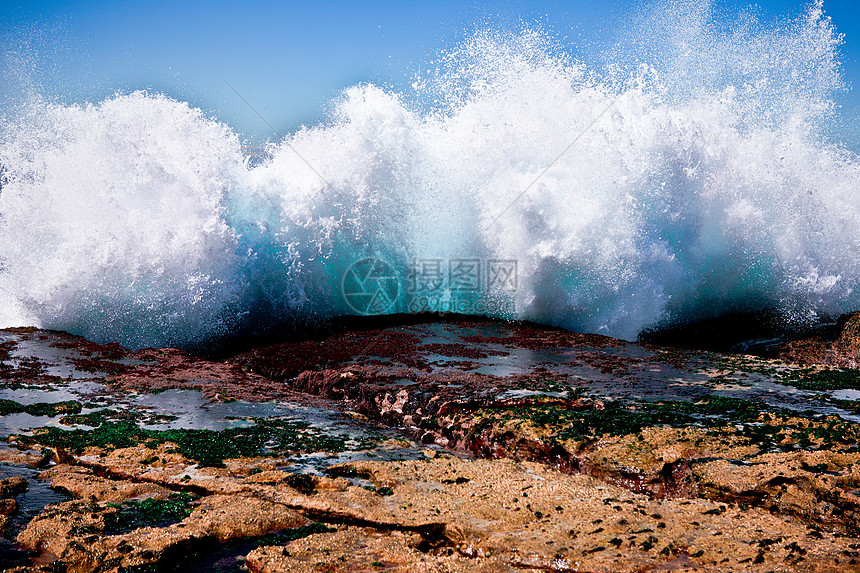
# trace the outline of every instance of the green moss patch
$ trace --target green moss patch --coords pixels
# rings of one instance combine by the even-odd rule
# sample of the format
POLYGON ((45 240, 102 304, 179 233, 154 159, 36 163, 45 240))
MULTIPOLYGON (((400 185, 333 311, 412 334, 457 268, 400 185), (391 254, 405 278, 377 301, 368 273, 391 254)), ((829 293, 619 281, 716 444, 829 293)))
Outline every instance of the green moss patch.
POLYGON ((61 418, 60 422, 67 425, 84 425, 94 427, 98 427, 106 422, 128 421, 149 423, 148 424, 167 422, 178 419, 178 417, 173 415, 157 414, 143 414, 128 410, 99 409, 85 414, 80 414, 65 416, 61 418))
POLYGON ((683 428, 694 427, 707 429, 712 436, 741 437, 747 443, 756 445, 763 451, 777 451, 831 449, 853 451, 860 445, 860 425, 839 418, 774 409, 759 401, 713 396, 698 402, 668 401, 657 402, 607 401, 599 408, 595 407, 571 409, 559 404, 533 404, 501 409, 485 408, 474 414, 480 420, 470 428, 470 433, 474 435, 494 426, 527 423, 550 432, 549 441, 592 440, 605 435, 616 436, 638 434, 645 428, 664 426, 683 428))
POLYGON ((554 404, 531 405, 521 406, 497 412, 501 421, 526 420, 539 427, 557 430, 559 440, 575 439, 579 440, 597 437, 607 434, 616 436, 637 433, 647 427, 668 425, 675 427, 711 427, 723 425, 730 422, 747 422, 756 420, 765 406, 759 402, 713 396, 706 401, 694 402, 671 401, 650 403, 646 402, 606 401, 602 408, 570 409, 554 404))
POLYGON ((225 459, 276 454, 289 454, 315 452, 340 452, 352 449, 368 449, 377 443, 377 439, 372 436, 353 443, 348 437, 326 435, 305 422, 280 419, 255 419, 255 426, 232 428, 219 431, 204 429, 149 430, 129 421, 111 422, 106 420, 92 430, 77 429, 68 431, 52 427, 35 430, 33 437, 21 436, 18 441, 23 444, 40 444, 44 446, 63 448, 78 455, 86 448, 93 446, 107 450, 130 447, 142 442, 151 448, 163 443, 174 443, 179 453, 205 467, 222 467, 225 459))
POLYGON ((336 529, 330 528, 323 524, 315 522, 307 526, 283 530, 278 532, 263 536, 254 539, 254 544, 258 547, 284 545, 292 541, 320 533, 326 533, 338 531, 336 529))
POLYGON ((168 422, 177 419, 176 416, 160 414, 142 413, 129 410, 120 410, 104 408, 82 414, 82 409, 94 406, 94 404, 83 404, 77 401, 68 401, 47 403, 43 402, 26 405, 7 399, 0 399, 0 416, 19 413, 25 413, 35 416, 57 417, 62 416, 60 423, 68 425, 84 425, 94 427, 98 427, 107 422, 118 422, 122 421, 135 422, 140 422, 148 424, 168 422))
POLYGON ((783 384, 807 390, 823 391, 847 389, 860 390, 860 370, 845 368, 838 368, 816 369, 809 368, 784 372, 778 381, 783 384))
MULTIPOLYGON (((745 425, 736 433, 746 438, 750 444, 755 444, 765 451, 815 450, 828 449, 836 451, 860 451, 860 425, 842 420, 837 417, 812 416, 808 418, 799 418, 797 413, 790 414, 775 414, 768 423, 745 425)), ((729 433, 725 431, 716 433, 729 433)))
POLYGON ((46 403, 42 402, 28 405, 24 405, 14 401, 6 399, 0 399, 0 416, 18 413, 26 413, 35 416, 43 416, 54 417, 63 414, 77 414, 82 410, 82 405, 76 401, 69 401, 50 403, 46 403))
POLYGON ((141 527, 164 527, 183 520, 191 514, 193 502, 198 498, 188 493, 181 492, 172 494, 166 499, 158 499, 150 498, 139 501, 126 501, 122 503, 109 503, 108 506, 119 510, 105 515, 105 533, 110 535, 127 533, 141 527))

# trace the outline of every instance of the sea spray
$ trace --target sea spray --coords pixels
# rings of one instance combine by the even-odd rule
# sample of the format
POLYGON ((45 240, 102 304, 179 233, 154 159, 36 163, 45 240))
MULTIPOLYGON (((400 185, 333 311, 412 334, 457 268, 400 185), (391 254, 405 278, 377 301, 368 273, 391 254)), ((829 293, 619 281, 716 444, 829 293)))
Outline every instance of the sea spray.
POLYGON ((34 100, 14 122, 4 125, 1 158, 8 171, 0 197, 0 240, 3 270, 0 274, 0 292, 26 310, 23 320, 30 319, 43 326, 84 334, 96 340, 119 340, 135 346, 187 341, 202 335, 226 330, 236 320, 229 312, 243 290, 235 272, 238 262, 235 233, 225 224, 222 198, 243 167, 238 138, 223 125, 203 118, 200 111, 162 96, 135 93, 84 106, 63 106, 34 100))
MULTIPOLYGON (((486 274, 488 261, 516 261, 515 303, 496 314, 629 338, 658 323, 703 318, 734 311, 777 307, 788 321, 804 322, 860 307, 856 284, 860 274, 860 160, 828 134, 839 89, 838 35, 817 2, 797 19, 766 27, 750 15, 718 16, 709 2, 659 3, 640 17, 617 46, 600 54, 569 54, 541 30, 479 31, 448 53, 401 94, 366 83, 344 89, 326 123, 305 128, 269 146, 266 160, 252 164, 242 157, 237 134, 184 103, 154 93, 119 94, 98 104, 64 106, 34 99, 6 117, 0 130, 0 162, 5 168, 0 196, 0 318, 5 324, 32 323, 132 345, 192 344, 217 336, 296 324, 355 311, 340 290, 352 264, 365 258, 383 261, 401 276, 400 296, 386 311, 409 311, 408 276, 417 261, 476 260, 486 274)), ((485 275, 475 298, 490 302, 485 275)), ((442 282, 441 297, 455 296, 451 284, 442 282)))

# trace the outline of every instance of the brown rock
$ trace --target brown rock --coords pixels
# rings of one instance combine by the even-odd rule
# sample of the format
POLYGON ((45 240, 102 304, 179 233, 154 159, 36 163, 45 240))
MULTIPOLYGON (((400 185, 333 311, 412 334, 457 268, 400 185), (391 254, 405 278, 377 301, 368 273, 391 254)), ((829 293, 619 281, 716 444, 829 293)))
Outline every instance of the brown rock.
POLYGON ((12 515, 18 511, 18 504, 16 500, 12 499, 0 499, 0 515, 12 515))
POLYGON ((62 490, 74 496, 95 501, 103 501, 116 502, 135 498, 139 499, 152 497, 164 500, 172 491, 155 483, 113 480, 96 476, 91 470, 79 466, 59 465, 40 474, 40 479, 50 479, 52 487, 62 490))
POLYGON ((469 557, 452 550, 438 554, 418 550, 414 546, 422 544, 420 536, 395 531, 388 533, 366 528, 349 527, 333 533, 320 534, 293 542, 288 547, 266 547, 255 550, 248 554, 245 564, 252 573, 317 573, 324 570, 333 573, 347 573, 355 571, 422 572, 436 571, 489 573, 523 571, 493 557, 469 557))
POLYGON ((180 350, 172 348, 144 349, 133 353, 133 357, 142 363, 133 367, 127 367, 112 381, 116 390, 143 389, 147 390, 176 388, 201 390, 208 399, 215 402, 236 400, 261 401, 290 397, 292 393, 279 384, 274 384, 267 378, 247 371, 239 365, 200 359, 180 350))
POLYGON ((24 492, 28 487, 26 479, 19 476, 14 476, 0 480, 0 497, 11 497, 24 492))
POLYGON ((212 495, 202 499, 200 504, 183 523, 188 527, 205 531, 215 536, 220 542, 263 535, 277 530, 300 527, 310 524, 310 520, 282 504, 246 495, 212 495))
POLYGON ((856 368, 860 367, 860 311, 844 314, 839 319, 835 327, 819 334, 783 344, 776 348, 775 355, 781 359, 800 364, 815 364, 839 367, 856 368))
POLYGON ((36 467, 40 464, 43 463, 44 457, 33 452, 19 451, 11 449, 0 448, 0 462, 32 467, 36 467))

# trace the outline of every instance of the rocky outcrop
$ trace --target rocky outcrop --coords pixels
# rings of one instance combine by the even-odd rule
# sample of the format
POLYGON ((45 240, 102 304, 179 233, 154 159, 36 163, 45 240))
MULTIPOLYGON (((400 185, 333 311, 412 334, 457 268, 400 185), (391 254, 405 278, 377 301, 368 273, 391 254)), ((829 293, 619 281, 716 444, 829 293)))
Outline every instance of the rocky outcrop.
POLYGON ((28 484, 25 478, 18 476, 14 476, 8 478, 0 479, 0 497, 9 497, 17 495, 26 491, 28 484))
MULTIPOLYGON (((328 338, 274 345, 216 363, 170 349, 131 352, 33 329, 21 332, 30 344, 43 338, 58 355, 68 345, 75 361, 99 374, 105 396, 81 396, 64 414, 49 403, 3 403, 14 416, 46 411, 52 425, 12 437, 0 452, 3 463, 44 468, 39 477, 76 499, 48 506, 28 523, 18 509, 23 479, 0 481, 0 522, 11 521, 6 534, 39 557, 17 571, 87 573, 172 570, 178 565, 206 569, 210 556, 259 573, 294 571, 588 571, 619 572, 679 570, 728 571, 857 571, 860 558, 860 425, 852 423, 847 405, 805 387, 818 371, 783 362, 659 348, 526 325, 484 321, 338 333, 328 338), (217 404, 231 427, 222 430, 150 429, 165 419, 135 411, 132 399, 110 412, 100 409, 126 392, 167 389, 201 390, 210 403, 278 398, 298 402, 276 405, 285 415, 274 418, 241 415, 251 406, 270 413, 269 405, 217 404), (328 408, 329 416, 296 421, 309 404, 328 408), (327 432, 332 420, 356 422, 338 436, 327 432), (365 440, 350 435, 356 430, 387 433, 365 440)), ((58 388, 72 385, 47 375, 48 367, 37 360, 5 363, 1 347, 0 362, 15 371, 14 384, 58 388)), ((847 352, 857 342, 847 319, 838 345, 847 352)))
POLYGON ((783 360, 800 364, 817 364, 845 368, 860 368, 860 312, 853 312, 840 317, 835 326, 826 330, 820 334, 788 342, 777 347, 772 354, 783 360))
POLYGON ((13 497, 26 491, 28 485, 26 480, 18 476, 0 479, 0 536, 6 531, 11 519, 19 510, 19 504, 13 497))
MULTIPOLYGON (((247 555, 246 566, 254 572, 387 570, 404 571, 610 571, 669 570, 680 567, 722 570, 768 571, 787 567, 799 571, 856 571, 846 540, 825 530, 813 530, 765 510, 700 499, 659 500, 582 475, 569 476, 542 464, 504 460, 469 460, 433 453, 421 460, 390 462, 355 462, 335 467, 334 473, 361 476, 376 487, 374 491, 339 480, 321 480, 322 487, 303 493, 282 483, 273 486, 247 477, 234 477, 236 493, 203 495, 181 521, 158 527, 148 527, 106 535, 126 506, 97 499, 106 489, 98 485, 87 497, 50 507, 19 535, 19 542, 74 573, 120 571, 140 566, 165 567, 212 551, 217 543, 260 538, 270 532, 296 533, 267 541, 247 555), (312 521, 325 523, 311 529, 312 521)), ((55 481, 78 472, 71 468, 55 468, 50 475, 55 481)), ((118 491, 133 491, 123 480, 114 480, 118 491)))

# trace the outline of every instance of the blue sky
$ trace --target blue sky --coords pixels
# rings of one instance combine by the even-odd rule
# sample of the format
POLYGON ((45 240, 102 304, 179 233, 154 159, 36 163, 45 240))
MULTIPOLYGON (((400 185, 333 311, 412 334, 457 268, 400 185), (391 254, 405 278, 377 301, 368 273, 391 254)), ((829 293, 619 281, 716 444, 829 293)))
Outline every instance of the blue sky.
MULTIPOLYGON (((226 121, 249 139, 260 140, 271 135, 269 128, 223 82, 228 81, 282 134, 324 118, 327 104, 344 88, 361 82, 372 82, 402 89, 441 52, 463 40, 473 30, 484 27, 514 29, 524 23, 545 28, 574 58, 612 44, 627 21, 646 3, 615 0, 500 2, 325 1, 317 2, 174 2, 1 0, 0 11, 0 47, 8 63, 10 53, 22 61, 11 72, 7 62, 0 96, 22 81, 33 81, 43 95, 66 102, 97 101, 118 91, 146 89, 187 101, 226 121)), ((845 79, 856 88, 839 99, 850 119, 860 115, 860 4, 857 0, 825 0, 824 7, 845 39, 842 49, 845 79)), ((802 13, 809 2, 790 0, 759 0, 754 8, 764 22, 802 13)), ((739 0, 713 0, 716 8, 730 13, 748 9, 753 3, 739 0)))

